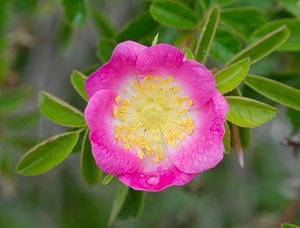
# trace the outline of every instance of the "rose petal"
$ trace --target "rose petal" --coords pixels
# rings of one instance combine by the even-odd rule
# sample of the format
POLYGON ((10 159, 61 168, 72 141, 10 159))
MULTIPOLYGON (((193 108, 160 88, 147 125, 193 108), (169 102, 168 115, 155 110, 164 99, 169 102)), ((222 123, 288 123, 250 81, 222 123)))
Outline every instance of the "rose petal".
POLYGON ((113 120, 112 114, 115 95, 112 91, 106 90, 100 90, 90 98, 89 102, 85 110, 85 118, 88 125, 90 129, 90 139, 92 147, 92 152, 98 166, 102 170, 108 173, 115 175, 120 175, 126 173, 135 171, 138 168, 140 161, 136 154, 132 151, 126 150, 120 145, 116 141, 114 137, 113 120))
POLYGON ((216 91, 216 87, 214 77, 212 73, 203 65, 193 60, 186 60, 176 74, 175 73, 176 78, 182 86, 186 95, 192 99, 194 103, 193 107, 199 108, 208 102, 212 97, 216 91))
POLYGON ((146 49, 146 46, 140 44, 132 41, 126 41, 117 45, 114 50, 111 57, 110 61, 99 68, 89 76, 85 83, 85 90, 88 96, 89 97, 93 96, 96 92, 102 89, 106 89, 116 91, 121 87, 123 82, 129 77, 135 77, 136 74, 135 69, 135 65, 138 54, 143 50, 146 49))
POLYGON ((139 171, 123 175, 119 177, 120 181, 127 185, 136 190, 143 190, 155 192, 156 191, 160 191, 170 186, 180 186, 185 184, 192 180, 194 175, 184 173, 174 166, 167 169, 157 168, 156 172, 150 173, 144 173, 139 171))
POLYGON ((197 116, 195 123, 196 127, 195 131, 183 141, 179 149, 171 151, 171 159, 177 168, 184 172, 193 174, 202 172, 208 169, 215 167, 223 158, 223 146, 222 139, 224 132, 224 128, 225 116, 228 109, 228 104, 222 95, 218 92, 216 92, 212 99, 203 107, 195 112, 197 116))
POLYGON ((200 107, 208 102, 214 94, 216 88, 213 74, 203 65, 193 60, 184 60, 184 56, 182 52, 178 49, 170 45, 166 44, 159 44, 152 47, 145 49, 141 51, 137 59, 136 64, 136 69, 138 77, 142 78, 148 75, 156 76, 155 75, 164 77, 171 76, 175 78, 175 82, 180 85, 186 95, 192 99, 194 103, 193 107, 200 107))

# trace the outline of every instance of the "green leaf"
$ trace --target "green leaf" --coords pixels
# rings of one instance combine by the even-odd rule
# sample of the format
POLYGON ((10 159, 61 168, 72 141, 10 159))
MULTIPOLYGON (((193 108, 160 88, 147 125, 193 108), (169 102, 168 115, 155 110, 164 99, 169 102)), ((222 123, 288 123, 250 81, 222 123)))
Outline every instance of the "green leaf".
POLYGON ((223 9, 221 13, 221 22, 225 25, 231 29, 233 29, 236 33, 240 34, 243 38, 247 40, 251 34, 255 29, 263 24, 264 24, 265 20, 262 13, 255 8, 253 7, 241 7, 239 8, 223 9))
POLYGON ((230 4, 237 1, 238 0, 217 0, 217 3, 220 5, 225 5, 230 4))
POLYGON ((246 85, 262 95, 274 101, 296 110, 300 111, 300 90, 298 90, 289 86, 283 84, 273 80, 262 77, 256 76, 251 76, 249 75, 246 79, 245 81, 246 85))
POLYGON ((44 91, 42 91, 39 95, 39 107, 42 113, 50 120, 54 122, 63 126, 72 127, 82 127, 86 126, 86 124, 83 115, 80 111, 64 101, 44 91))
POLYGON ((64 9, 64 13, 67 20, 71 25, 76 26, 80 26, 84 24, 85 23, 86 15, 85 5, 84 0, 62 0, 62 2, 64 9))
POLYGON ((28 151, 20 160, 17 166, 17 171, 19 174, 26 175, 30 176, 37 175, 44 173, 50 170, 62 162, 70 154, 78 139, 79 131, 69 132, 54 136, 40 143, 28 151))
POLYGON ((250 64, 250 60, 251 59, 247 58, 236 63, 231 65, 216 73, 215 76, 216 86, 219 91, 223 94, 229 92, 239 85, 244 79, 248 73, 249 68, 250 64))
POLYGON ((153 39, 151 47, 152 46, 153 46, 157 44, 158 42, 159 37, 159 33, 157 33, 153 39))
POLYGON ((109 38, 114 38, 116 35, 114 31, 114 29, 110 24, 108 20, 103 16, 99 10, 93 10, 92 14, 93 20, 94 23, 97 30, 102 36, 111 37, 109 38))
POLYGON ((194 59, 194 56, 191 50, 187 47, 186 46, 183 50, 183 52, 185 56, 186 59, 194 59))
POLYGON ((274 10, 274 2, 271 0, 266 0, 262 1, 260 0, 239 0, 239 3, 241 3, 241 5, 254 7, 260 10, 265 13, 269 13, 274 10))
POLYGON ((24 104, 26 100, 30 97, 31 93, 31 90, 27 87, 20 87, 22 88, 15 89, 15 90, 0 94, 0 113, 7 113, 13 111, 18 108, 23 104, 24 104))
POLYGON ((155 31, 158 25, 151 17, 148 12, 139 16, 135 19, 127 24, 127 26, 118 34, 117 39, 119 41, 131 40, 138 41, 145 38, 148 34, 153 34, 153 31, 155 31))
POLYGON ((121 210, 122 207, 127 195, 128 191, 129 188, 123 184, 119 183, 118 188, 117 194, 115 199, 114 200, 111 213, 109 219, 108 225, 111 226, 114 222, 118 215, 121 210))
POLYGON ((273 107, 255 100, 247 98, 234 96, 230 96, 232 97, 226 97, 226 99, 229 105, 229 111, 228 111, 226 116, 227 120, 237 125, 242 127, 253 128, 261 125, 270 120, 276 115, 277 109, 273 107))
POLYGON ((216 32, 215 39, 213 40, 210 52, 210 56, 214 59, 220 61, 221 63, 225 63, 229 61, 232 57, 242 49, 242 45, 240 39, 237 38, 237 37, 222 26, 219 26, 216 32))
POLYGON ((244 149, 245 149, 249 148, 250 144, 250 130, 251 129, 247 128, 240 127, 240 137, 243 150, 244 149))
POLYGON ((95 160, 92 154, 91 148, 91 144, 88 136, 89 130, 86 130, 86 132, 83 141, 81 153, 81 171, 83 179, 88 185, 93 186, 97 185, 99 182, 102 175, 102 171, 100 171, 95 162, 95 160))
POLYGON ((83 99, 87 101, 88 100, 84 87, 85 80, 88 78, 80 72, 78 71, 73 71, 73 73, 71 75, 71 82, 74 88, 83 99))
POLYGON ((137 191, 130 188, 129 189, 129 190, 125 201, 119 214, 119 218, 125 220, 131 217, 135 217, 134 218, 138 217, 142 210, 144 205, 144 191, 137 191))
POLYGON ((282 45, 288 38, 290 33, 286 26, 283 26, 263 37, 259 40, 254 43, 247 48, 242 51, 235 56, 233 58, 228 64, 229 65, 238 61, 245 58, 250 57, 251 64, 252 63, 256 62, 259 60, 272 52, 282 45))
POLYGON ((167 1, 157 1, 152 4, 150 8, 150 13, 151 15, 154 19, 155 20, 163 25, 174 27, 178 29, 192 29, 196 27, 198 23, 198 19, 194 12, 188 7, 182 3, 181 2, 167 1))
POLYGON ((299 1, 297 0, 278 0, 279 4, 285 9, 292 14, 297 17, 300 18, 300 12, 299 1))
POLYGON ((72 152, 72 153, 77 154, 75 153, 80 153, 82 150, 82 146, 85 135, 85 131, 81 131, 78 138, 76 145, 73 147, 72 152))
POLYGON ((112 180, 114 176, 109 174, 105 176, 102 182, 102 185, 106 185, 110 183, 112 180))
POLYGON ((281 19, 272 21, 265 24, 256 30, 255 30, 251 36, 252 39, 255 40, 261 37, 266 35, 272 31, 273 31, 284 25, 286 25, 289 30, 291 33, 289 38, 283 45, 278 48, 278 50, 287 51, 296 51, 300 50, 300 20, 298 19, 291 18, 289 19, 281 19))
POLYGON ((101 61, 106 62, 110 60, 113 50, 115 47, 117 43, 115 40, 108 38, 103 38, 98 42, 98 46, 97 55, 100 59, 101 61))
POLYGON ((198 41, 197 46, 195 53, 195 59, 200 62, 205 63, 207 57, 213 40, 216 32, 217 27, 219 22, 220 12, 219 8, 215 7, 209 12, 208 16, 207 16, 202 29, 201 34, 198 41))
POLYGON ((230 4, 238 0, 198 0, 202 5, 203 3, 203 7, 205 8, 209 8, 215 5, 216 4, 221 5, 225 5, 230 4))
POLYGON ((228 125, 226 121, 224 125, 225 132, 223 137, 224 153, 228 154, 230 150, 230 145, 231 147, 230 143, 231 139, 230 138, 230 130, 228 125))
POLYGON ((293 224, 285 223, 283 224, 281 224, 281 228, 299 228, 299 226, 293 224))

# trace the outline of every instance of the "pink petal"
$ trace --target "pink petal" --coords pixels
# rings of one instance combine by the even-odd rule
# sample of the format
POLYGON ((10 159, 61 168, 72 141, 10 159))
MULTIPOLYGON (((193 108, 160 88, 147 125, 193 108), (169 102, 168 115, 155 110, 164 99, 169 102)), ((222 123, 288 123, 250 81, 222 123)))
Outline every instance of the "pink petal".
POLYGON ((150 173, 144 173, 143 171, 139 171, 119 176, 120 181, 132 188, 136 190, 141 190, 154 192, 156 191, 160 191, 170 186, 179 186, 183 185, 187 183, 193 179, 194 175, 184 173, 174 166, 173 166, 165 170, 159 167, 156 172, 150 173))
POLYGON ((176 167, 180 170, 184 172, 193 174, 201 172, 214 167, 222 160, 223 156, 223 146, 222 139, 224 132, 224 125, 226 112, 228 111, 228 105, 224 97, 218 92, 216 92, 212 99, 204 106, 200 109, 195 112, 196 118, 197 118, 195 122, 196 128, 195 132, 184 141, 178 151, 172 151, 171 155, 171 159, 174 163, 176 167))
POLYGON ((214 77, 212 73, 203 65, 193 60, 186 60, 176 74, 176 79, 182 84, 185 89, 186 95, 192 99, 194 103, 194 107, 200 107, 208 102, 212 97, 216 91, 216 87, 214 77))
POLYGON ((148 75, 156 75, 165 77, 168 76, 173 76, 178 84, 182 86, 186 95, 188 95, 192 99, 194 103, 194 107, 200 107, 206 103, 207 103, 214 94, 215 90, 215 83, 213 74, 203 65, 193 60, 184 60, 184 55, 180 50, 173 46, 166 44, 159 44, 152 47, 145 49, 141 51, 137 59, 136 64, 136 71, 139 78, 142 78, 148 75))
POLYGON ((127 150, 123 149, 122 145, 119 145, 114 138, 113 119, 112 115, 115 96, 114 92, 107 90, 100 90, 91 97, 87 106, 85 110, 85 115, 86 121, 90 129, 90 139, 92 146, 92 152, 96 162, 99 168, 104 171, 111 174, 115 175, 119 175, 130 172, 134 172, 138 168, 140 161, 136 154, 132 151, 127 150))
POLYGON ((155 75, 172 75, 176 73, 183 63, 184 55, 180 50, 173 46, 166 44, 158 44, 148 48, 141 51, 137 59, 136 64, 137 74, 141 76, 150 75, 154 76, 155 75))
POLYGON ((136 74, 135 69, 135 65, 138 54, 143 50, 146 49, 146 46, 140 44, 132 41, 126 41, 117 45, 114 50, 111 57, 110 61, 102 66, 89 76, 90 77, 86 80, 85 87, 86 92, 89 98, 90 97, 99 90, 103 89, 107 89, 115 91, 119 88, 124 81, 129 77, 135 77, 136 74))

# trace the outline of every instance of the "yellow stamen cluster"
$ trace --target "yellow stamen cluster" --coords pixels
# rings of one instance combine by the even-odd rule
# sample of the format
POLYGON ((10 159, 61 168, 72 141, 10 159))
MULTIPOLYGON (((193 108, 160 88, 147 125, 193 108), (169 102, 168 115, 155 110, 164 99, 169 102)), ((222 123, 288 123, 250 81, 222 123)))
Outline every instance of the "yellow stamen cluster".
POLYGON ((188 114, 188 107, 193 105, 192 101, 188 96, 183 96, 180 88, 174 84, 173 77, 162 78, 159 76, 146 76, 142 81, 134 80, 131 85, 125 88, 120 95, 115 98, 116 104, 113 111, 113 116, 116 121, 114 127, 116 140, 121 143, 125 150, 134 149, 140 159, 144 159, 146 155, 151 156, 154 162, 160 162, 164 157, 168 146, 173 147, 178 147, 185 137, 193 132, 195 127, 193 120, 188 114))

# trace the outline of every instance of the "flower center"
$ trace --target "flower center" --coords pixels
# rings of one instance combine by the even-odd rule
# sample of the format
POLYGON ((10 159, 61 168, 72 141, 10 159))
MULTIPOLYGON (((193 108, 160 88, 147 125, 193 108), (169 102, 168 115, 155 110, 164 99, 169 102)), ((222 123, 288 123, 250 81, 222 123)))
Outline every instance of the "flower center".
POLYGON ((157 128, 165 123, 166 119, 166 113, 164 109, 159 105, 154 103, 148 103, 142 111, 140 116, 141 120, 144 124, 145 128, 150 129, 157 128))
POLYGON ((181 90, 173 81, 173 77, 162 78, 159 76, 147 76, 141 81, 134 80, 131 85, 124 88, 121 93, 115 98, 116 104, 114 108, 113 115, 115 122, 114 127, 116 140, 121 143, 126 150, 132 149, 136 151, 140 159, 144 159, 146 155, 152 157, 153 162, 159 162, 164 159, 169 147, 177 148, 184 139, 186 135, 192 134, 195 128, 193 120, 187 109, 193 104, 191 99, 183 94, 181 90))

